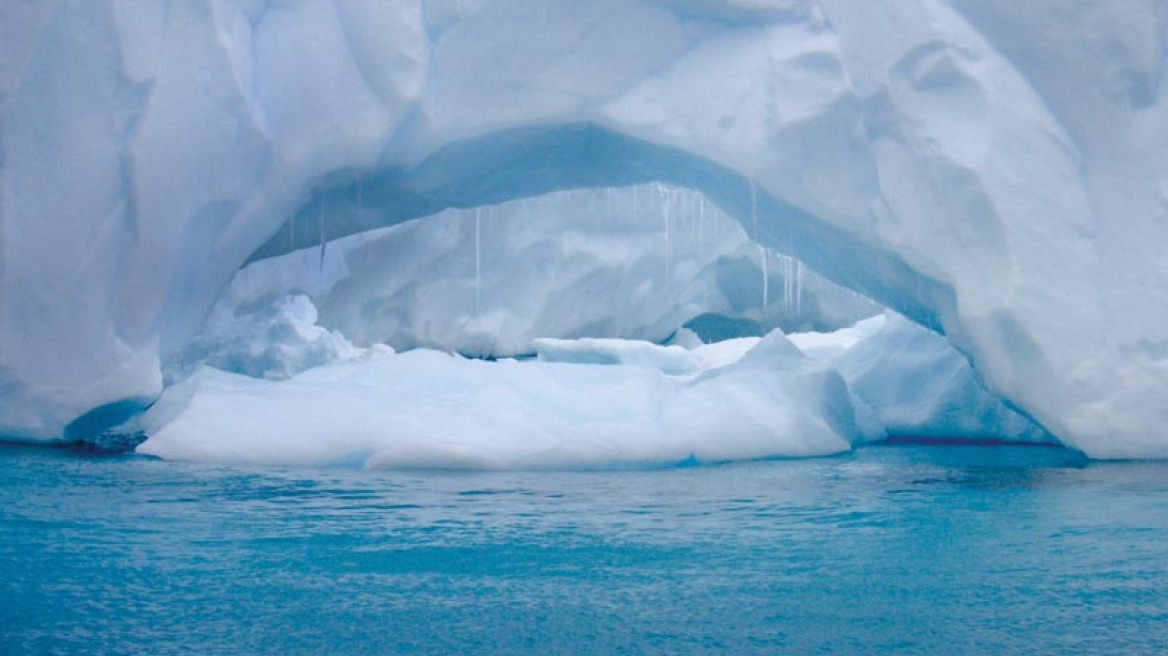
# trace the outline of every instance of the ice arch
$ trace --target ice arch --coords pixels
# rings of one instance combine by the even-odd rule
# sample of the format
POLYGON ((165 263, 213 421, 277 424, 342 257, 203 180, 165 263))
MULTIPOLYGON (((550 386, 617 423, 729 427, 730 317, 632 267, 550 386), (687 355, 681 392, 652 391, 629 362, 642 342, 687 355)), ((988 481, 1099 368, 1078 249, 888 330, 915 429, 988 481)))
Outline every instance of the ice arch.
POLYGON ((1165 12, 1156 0, 1126 3, 1042 1, 1025 4, 916 0, 889 6, 828 0, 727 0, 705 3, 671 0, 413 1, 140 3, 63 0, 0 8, 0 433, 49 439, 105 423, 158 393, 160 361, 180 350, 233 272, 248 258, 278 253, 321 203, 352 203, 350 218, 325 229, 326 237, 445 204, 476 204, 576 184, 617 184, 657 178, 700 188, 743 219, 763 243, 799 256, 829 276, 937 328, 971 357, 987 384, 1070 443, 1098 456, 1167 455, 1168 265, 1161 254, 1168 227, 1168 113, 1164 104, 1165 12))
POLYGON ((827 272, 832 279, 878 301, 889 301, 901 312, 928 326, 942 328, 936 312, 953 308, 952 289, 911 269, 896 253, 879 249, 817 216, 768 193, 743 174, 680 149, 639 140, 589 124, 572 124, 510 130, 445 146, 420 163, 407 168, 333 172, 293 216, 250 256, 249 260, 273 257, 349 235, 436 213, 448 207, 476 207, 521 197, 534 197, 554 190, 665 182, 702 191, 707 198, 741 220, 751 239, 775 250, 800 257, 811 267, 827 272))
MULTIPOLYGON (((173 363, 181 371, 210 357, 231 371, 244 370, 211 353, 246 343, 245 358, 256 352, 270 352, 255 339, 240 340, 240 334, 270 333, 271 318, 309 315, 285 312, 296 295, 316 306, 316 323, 364 349, 380 343, 401 351, 426 348, 488 358, 527 356, 534 352, 532 340, 553 335, 560 338, 608 337, 661 343, 675 337, 684 324, 699 336, 710 340, 765 334, 779 326, 784 332, 835 331, 879 313, 880 307, 867 298, 826 281, 798 261, 752 243, 740 223, 694 191, 656 182, 628 187, 572 189, 470 209, 455 208, 393 226, 367 231, 249 264, 237 272, 198 337, 173 363)), ((307 218, 315 225, 322 215, 307 218)))

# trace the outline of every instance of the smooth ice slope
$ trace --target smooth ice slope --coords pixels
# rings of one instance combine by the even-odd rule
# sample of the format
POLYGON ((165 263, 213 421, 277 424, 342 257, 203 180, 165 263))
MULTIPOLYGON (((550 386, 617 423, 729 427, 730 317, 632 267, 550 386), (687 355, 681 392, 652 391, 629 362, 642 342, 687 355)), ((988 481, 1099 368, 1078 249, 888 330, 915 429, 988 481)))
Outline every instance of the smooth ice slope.
POLYGON ((406 1, 139 3, 93 0, 63 0, 0 6, 0 433, 55 439, 102 422, 118 412, 93 410, 107 404, 128 412, 161 391, 160 364, 181 352, 242 262, 456 206, 471 207, 573 186, 616 186, 656 179, 699 188, 745 223, 751 237, 925 324, 937 327, 967 354, 984 382, 1064 440, 1096 456, 1168 456, 1168 261, 1168 108, 1165 98, 1166 8, 1160 0, 985 0, 682 2, 672 0, 406 1))
POLYGON ((142 421, 149 438, 138 451, 180 460, 305 465, 342 465, 381 468, 548 468, 667 464, 685 461, 707 462, 773 456, 822 455, 846 450, 862 436, 843 380, 836 371, 806 359, 778 330, 756 344, 733 344, 732 354, 711 359, 679 376, 669 375, 676 365, 665 347, 648 346, 636 363, 614 362, 608 364, 502 360, 494 362, 468 359, 424 349, 317 367, 284 381, 267 381, 203 367, 187 380, 168 389, 142 421))
MULTIPOLYGON (((872 302, 804 270, 802 264, 750 242, 742 226, 695 191, 653 184, 621 188, 572 190, 469 210, 453 210, 252 263, 238 273, 215 309, 207 330, 214 332, 224 316, 271 313, 265 306, 291 293, 306 294, 319 309, 319 323, 364 347, 384 342, 400 350, 423 347, 477 356, 503 357, 531 353, 532 338, 605 337, 662 342, 690 318, 707 313, 744 320, 760 335, 780 326, 785 330, 833 330, 880 311, 872 302)), ((201 353, 183 354, 183 361, 202 360, 201 353)))

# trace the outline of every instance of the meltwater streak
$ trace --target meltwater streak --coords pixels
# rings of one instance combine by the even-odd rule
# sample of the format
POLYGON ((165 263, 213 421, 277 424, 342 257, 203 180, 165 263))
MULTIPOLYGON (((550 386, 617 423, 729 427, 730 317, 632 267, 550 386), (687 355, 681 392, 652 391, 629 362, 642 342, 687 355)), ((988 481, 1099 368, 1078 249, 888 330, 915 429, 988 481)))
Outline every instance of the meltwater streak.
POLYGON ((0 652, 72 654, 667 653, 1152 654, 1168 642, 1168 463, 1085 464, 1076 454, 1056 448, 876 446, 834 458, 646 471, 571 473, 400 473, 209 467, 127 456, 96 458, 63 451, 11 447, 0 449, 0 591, 0 652))

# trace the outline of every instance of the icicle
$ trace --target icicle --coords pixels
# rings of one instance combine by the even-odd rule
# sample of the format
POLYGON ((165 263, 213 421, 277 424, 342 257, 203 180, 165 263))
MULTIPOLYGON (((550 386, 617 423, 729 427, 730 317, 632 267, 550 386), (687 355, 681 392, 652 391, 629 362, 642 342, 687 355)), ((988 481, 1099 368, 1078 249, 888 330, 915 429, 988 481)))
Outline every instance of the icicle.
POLYGON ((685 208, 685 214, 686 220, 689 226, 690 244, 691 248, 696 244, 700 253, 701 246, 700 227, 697 222, 696 217, 696 199, 691 191, 683 196, 685 208))
MULTIPOLYGON (((664 223, 665 247, 665 276, 666 284, 668 286, 671 278, 672 250, 672 242, 670 212, 668 200, 662 195, 660 204, 662 211, 664 223)), ((656 190, 661 191, 659 185, 656 190)))
POLYGON ((782 271, 781 273, 783 286, 782 289, 783 308, 785 309, 789 307, 789 277, 787 274, 787 269, 785 256, 780 255, 780 263, 782 267, 782 271))
POLYGON ((699 256, 704 259, 704 245, 703 236, 705 220, 705 209, 704 194, 698 196, 698 203, 699 245, 699 256))
POLYGON ((325 238, 325 197, 322 195, 319 210, 318 220, 319 232, 319 245, 320 249, 319 260, 319 269, 323 273, 326 248, 327 242, 325 238))
POLYGON ((780 255, 780 262, 782 265, 782 278, 783 286, 782 290, 783 304, 784 309, 789 308, 789 278, 785 256, 780 255))
POLYGON ((762 306, 764 310, 768 308, 769 302, 769 286, 768 253, 766 248, 760 244, 759 246, 760 250, 762 266, 761 265, 762 275, 762 286, 763 290, 762 299, 762 306))
POLYGON ((789 314, 794 306, 795 287, 794 272, 795 262, 794 258, 787 256, 785 262, 788 293, 787 295, 788 301, 786 308, 789 314))
POLYGON ((481 290, 481 208, 476 208, 475 212, 475 310, 476 316, 480 314, 481 290))
POLYGON ((703 196, 699 195, 696 200, 697 210, 697 243, 699 260, 700 259, 704 260, 704 241, 703 236, 704 222, 703 209, 704 205, 703 196))
POLYGON ((801 300, 803 289, 803 265, 801 261, 796 261, 796 279, 795 302, 795 311, 796 315, 801 315, 801 300))
POLYGON ((757 201, 757 194, 756 185, 752 179, 749 186, 750 192, 750 210, 752 226, 752 239, 757 242, 759 237, 758 232, 757 201))

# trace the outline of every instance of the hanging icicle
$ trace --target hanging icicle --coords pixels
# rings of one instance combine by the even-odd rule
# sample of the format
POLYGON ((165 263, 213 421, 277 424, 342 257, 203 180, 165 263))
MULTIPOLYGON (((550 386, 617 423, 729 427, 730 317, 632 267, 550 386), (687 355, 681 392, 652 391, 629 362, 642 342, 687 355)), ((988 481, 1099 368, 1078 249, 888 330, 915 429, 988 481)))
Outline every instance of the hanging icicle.
POLYGON ((757 191, 755 183, 752 179, 749 184, 750 196, 750 212, 752 227, 752 238, 755 242, 759 242, 757 207, 757 191))
POLYGON ((801 261, 796 261, 796 278, 795 301, 795 312, 797 316, 801 316, 801 300, 803 292, 804 270, 803 265, 801 261))
POLYGON ((481 293, 481 216, 482 212, 481 208, 476 207, 475 212, 475 230, 474 234, 475 246, 475 313, 477 317, 480 313, 481 293))
POLYGON ((793 259, 788 256, 783 256, 784 274, 784 308, 788 315, 791 311, 794 303, 793 259))
POLYGON ((696 209, 697 214, 698 254, 699 258, 704 260, 705 255, 704 246, 704 195, 699 194, 696 199, 697 208, 696 209))
POLYGON ((655 183, 655 188, 659 196, 664 225, 665 251, 665 281, 667 288, 671 280, 672 258, 672 232, 670 206, 668 200, 664 194, 661 186, 655 183))
POLYGON ((363 195, 364 173, 359 173, 358 177, 356 195, 357 212, 359 216, 363 209, 363 195))
POLYGON ((325 198, 322 194, 321 198, 318 217, 319 237, 319 270, 323 274, 326 248, 325 211, 325 198))
POLYGON ((769 279, 768 252, 766 248, 760 244, 759 246, 761 258, 762 284, 762 306, 765 311, 769 307, 769 279))

